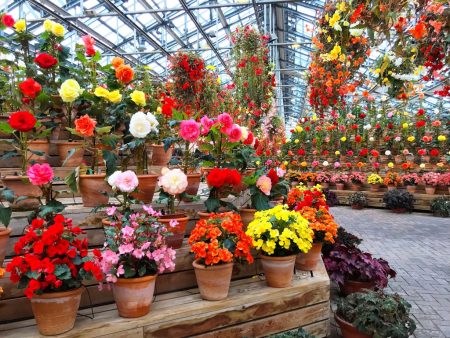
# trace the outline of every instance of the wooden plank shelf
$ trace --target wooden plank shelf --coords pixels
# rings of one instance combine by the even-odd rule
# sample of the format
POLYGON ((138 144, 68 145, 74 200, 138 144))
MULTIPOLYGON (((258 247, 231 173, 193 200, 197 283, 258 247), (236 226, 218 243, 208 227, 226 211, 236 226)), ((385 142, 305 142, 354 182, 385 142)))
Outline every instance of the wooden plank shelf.
MULTIPOLYGON (((201 299, 198 289, 194 288, 157 295, 150 313, 144 317, 133 319, 119 318, 114 304, 93 307, 95 319, 78 316, 74 329, 57 337, 184 337, 191 336, 214 337, 259 337, 300 327, 319 337, 325 337, 328 333, 330 306, 329 300, 330 292, 330 282, 322 262, 321 261, 313 272, 295 272, 291 288, 271 288, 266 285, 265 281, 256 276, 233 281, 227 299, 220 301, 206 301, 201 299)), ((41 337, 38 333, 33 319, 0 325, 0 336, 4 338, 11 337, 41 337)), ((86 309, 79 312, 88 317, 91 313, 91 309, 86 309)))

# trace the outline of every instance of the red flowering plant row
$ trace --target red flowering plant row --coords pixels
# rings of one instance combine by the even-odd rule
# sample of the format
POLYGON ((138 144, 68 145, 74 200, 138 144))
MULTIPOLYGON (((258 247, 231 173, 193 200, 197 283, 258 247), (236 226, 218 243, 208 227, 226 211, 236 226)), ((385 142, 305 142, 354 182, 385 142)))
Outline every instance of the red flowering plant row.
POLYGON ((92 257, 88 255, 88 244, 87 239, 80 239, 79 235, 83 233, 81 229, 72 225, 72 221, 59 214, 49 221, 41 219, 34 219, 24 234, 15 245, 14 249, 17 254, 7 266, 6 269, 10 274, 11 281, 18 284, 19 289, 25 289, 25 295, 29 298, 44 293, 63 291, 79 288, 82 284, 83 279, 89 279, 94 278, 99 281, 103 280, 103 275, 100 269, 94 262, 92 257))

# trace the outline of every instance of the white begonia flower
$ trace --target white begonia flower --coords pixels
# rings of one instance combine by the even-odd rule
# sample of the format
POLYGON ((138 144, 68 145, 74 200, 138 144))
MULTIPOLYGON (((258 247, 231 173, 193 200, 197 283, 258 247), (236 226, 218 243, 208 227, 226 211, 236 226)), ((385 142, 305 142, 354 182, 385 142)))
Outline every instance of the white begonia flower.
POLYGON ((120 171, 116 171, 111 175, 109 176, 107 181, 110 186, 114 189, 116 189, 116 181, 118 177, 122 172, 120 171))
POLYGON ((334 30, 338 31, 342 31, 342 28, 339 23, 336 23, 333 27, 334 30))
POLYGON ((135 137, 138 138, 145 138, 151 131, 152 130, 151 125, 145 113, 141 112, 137 112, 131 117, 129 129, 131 134, 135 137))
POLYGON ((391 151, 390 150, 386 150, 385 153, 386 156, 390 156, 391 155, 391 151))
POLYGON ((379 119, 382 117, 382 114, 377 114, 376 118, 379 119))
POLYGON ((179 169, 175 169, 169 170, 165 167, 162 171, 162 175, 159 178, 159 186, 167 193, 171 195, 177 195, 183 193, 186 189, 188 183, 186 174, 179 169))
POLYGON ((369 137, 369 141, 372 142, 376 141, 375 140, 374 137, 370 136, 372 137, 369 137))
POLYGON ((242 127, 242 126, 240 127, 242 136, 241 137, 241 141, 245 141, 248 137, 249 134, 248 129, 247 127, 242 127))
POLYGON ((150 124, 151 128, 151 130, 157 133, 158 133, 159 129, 158 130, 159 123, 157 119, 154 114, 153 114, 149 112, 146 115, 146 117, 150 124))
POLYGON ((364 31, 364 29, 352 29, 352 27, 349 31, 351 36, 358 37, 362 35, 364 31))
POLYGON ((329 164, 329 162, 327 161, 323 161, 322 165, 325 167, 327 167, 329 164))

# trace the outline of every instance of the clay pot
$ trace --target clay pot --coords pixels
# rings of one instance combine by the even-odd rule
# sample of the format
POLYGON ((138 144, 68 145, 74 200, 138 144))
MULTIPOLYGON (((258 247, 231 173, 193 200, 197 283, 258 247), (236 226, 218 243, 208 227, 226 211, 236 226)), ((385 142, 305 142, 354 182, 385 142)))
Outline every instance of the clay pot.
POLYGON ((167 165, 171 158, 172 157, 173 147, 171 147, 165 152, 163 144, 159 145, 153 144, 151 146, 150 145, 152 153, 151 162, 152 165, 165 166, 167 165))
MULTIPOLYGON (((191 174, 187 174, 187 177, 188 185, 185 191, 186 194, 194 196, 197 196, 200 184, 201 178, 201 174, 199 173, 195 173, 191 174)), ((182 200, 184 202, 192 202, 192 198, 183 197, 182 200)))
POLYGON ((356 191, 360 191, 361 189, 361 184, 353 183, 352 182, 351 189, 351 190, 356 191))
POLYGON ((380 189, 380 184, 371 184, 370 187, 370 191, 373 192, 378 192, 380 189))
POLYGON ((329 182, 323 182, 319 184, 321 185, 323 189, 325 189, 329 188, 329 182))
POLYGON ((425 190, 426 194, 430 195, 434 195, 436 190, 436 187, 434 186, 430 186, 426 185, 425 188, 425 190))
POLYGON ((287 256, 281 257, 276 257, 261 255, 261 261, 264 272, 266 278, 266 282, 269 287, 282 288, 288 287, 291 285, 292 277, 293 277, 296 255, 287 256))
POLYGON ((404 208, 395 208, 390 210, 393 211, 391 212, 397 213, 399 214, 407 212, 406 211, 406 209, 404 208))
POLYGON ((211 214, 215 214, 213 213, 209 213, 205 211, 198 211, 197 214, 200 220, 207 220, 210 216, 211 214))
POLYGON ((277 198, 273 198, 275 199, 269 201, 269 203, 271 206, 272 207, 279 205, 282 205, 284 201, 284 198, 281 196, 277 198))
POLYGON ((341 335, 345 338, 371 338, 372 336, 364 334, 357 330, 356 326, 344 320, 336 314, 335 315, 335 320, 336 322, 339 326, 341 330, 341 335))
POLYGON ((7 176, 1 179, 5 186, 14 192, 15 196, 19 197, 22 196, 27 196, 32 197, 18 202, 14 202, 12 206, 13 210, 29 210, 36 209, 40 204, 37 198, 42 196, 42 190, 37 186, 32 185, 29 181, 27 176, 7 176))
POLYGON ((94 207, 107 204, 110 196, 103 194, 106 193, 110 193, 113 191, 109 185, 105 180, 106 176, 105 174, 97 174, 89 175, 83 174, 85 175, 80 175, 78 184, 84 207, 94 207))
POLYGON ((0 227, 0 269, 3 265, 4 259, 6 254, 6 250, 9 238, 12 231, 12 230, 13 229, 9 228, 0 227))
POLYGON ((154 293, 156 276, 152 275, 153 276, 147 276, 135 278, 118 278, 116 283, 113 284, 113 295, 115 300, 119 315, 126 318, 134 318, 141 317, 149 313, 153 298, 154 293))
POLYGON ((137 189, 138 189, 138 192, 132 193, 131 196, 136 199, 143 202, 148 204, 152 202, 154 193, 156 188, 158 177, 158 175, 154 175, 146 174, 144 175, 137 175, 139 182, 137 189))
POLYGON ((307 182, 307 187, 311 188, 314 187, 315 183, 316 182, 307 182))
POLYGON ((60 292, 45 293, 41 295, 34 295, 31 301, 31 305, 34 316, 36 320, 37 326, 40 334, 45 335, 57 335, 71 330, 74 326, 78 310, 80 303, 81 295, 84 289, 83 287, 71 290, 60 292))
POLYGON ((364 292, 366 290, 373 290, 375 289, 375 285, 372 281, 364 282, 349 280, 345 280, 343 285, 340 286, 340 290, 342 294, 346 296, 352 293, 360 292, 364 292))
POLYGON ((43 163, 47 162, 47 157, 49 153, 50 143, 46 139, 44 140, 35 140, 29 141, 27 142, 29 151, 28 154, 28 160, 27 158, 28 163, 36 162, 39 163, 43 163), (31 153, 30 150, 42 152, 44 154, 42 155, 36 155, 31 153))
POLYGON ((321 254, 322 246, 323 243, 319 242, 320 243, 314 243, 312 244, 312 248, 306 253, 301 253, 297 254, 295 262, 295 268, 299 270, 306 271, 314 270, 317 265, 317 264, 321 258, 321 254))
POLYGON ((253 221, 255 212, 258 210, 254 209, 250 209, 242 208, 241 210, 240 208, 240 213, 243 225, 243 230, 245 231, 250 223, 251 222, 253 221))
POLYGON ((336 183, 336 189, 339 190, 344 190, 345 184, 343 183, 336 183))
POLYGON ((387 187, 389 191, 391 190, 395 190, 396 188, 396 186, 391 184, 390 183, 387 187))
POLYGON ((353 204, 352 203, 351 208, 356 210, 360 210, 364 208, 364 206, 359 204, 353 204))
POLYGON ((417 186, 415 185, 406 185, 406 190, 411 193, 415 193, 416 191, 417 186))
POLYGON ((174 214, 170 215, 165 215, 158 218, 158 222, 166 226, 166 227, 173 235, 166 237, 166 244, 173 249, 177 249, 181 247, 183 242, 187 224, 190 219, 184 214, 174 214), (170 226, 170 220, 176 220, 179 224, 174 227, 170 226))
POLYGON ((201 297, 206 300, 216 301, 227 298, 233 269, 233 262, 229 263, 209 266, 202 265, 197 260, 192 263, 194 268, 195 274, 201 297))
POLYGON ((78 167, 82 163, 84 154, 84 148, 82 147, 83 143, 82 141, 55 141, 54 143, 56 146, 58 155, 60 156, 61 166, 66 167, 78 167), (75 152, 67 159, 68 156, 72 149, 75 149, 75 152))

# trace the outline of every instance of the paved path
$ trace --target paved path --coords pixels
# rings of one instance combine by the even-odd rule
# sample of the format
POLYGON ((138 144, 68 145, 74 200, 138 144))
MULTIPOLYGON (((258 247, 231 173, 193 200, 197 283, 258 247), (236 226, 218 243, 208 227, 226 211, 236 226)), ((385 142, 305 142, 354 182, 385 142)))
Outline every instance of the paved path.
POLYGON ((395 214, 386 210, 374 209, 354 210, 348 207, 333 207, 331 211, 340 225, 363 239, 362 249, 372 253, 376 257, 384 257, 397 272, 397 277, 389 282, 388 292, 396 292, 407 299, 412 304, 412 314, 416 320, 417 328, 415 332, 415 338, 433 338, 450 337, 450 218, 441 218, 435 217, 428 213, 395 214))

